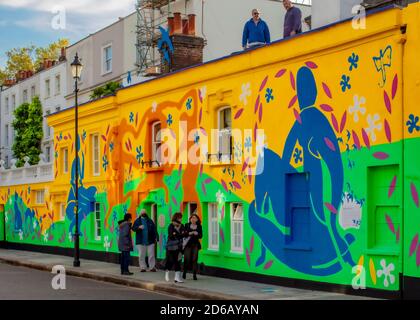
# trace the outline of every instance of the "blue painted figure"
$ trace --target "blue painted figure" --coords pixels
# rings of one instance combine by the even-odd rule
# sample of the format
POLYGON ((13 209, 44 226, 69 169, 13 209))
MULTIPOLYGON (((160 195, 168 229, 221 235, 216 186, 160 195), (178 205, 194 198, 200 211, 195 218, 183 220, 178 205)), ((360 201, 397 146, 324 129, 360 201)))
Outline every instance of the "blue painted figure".
POLYGON ((312 275, 325 276, 337 273, 343 268, 343 262, 355 266, 348 247, 356 239, 348 233, 343 239, 337 229, 337 215, 327 211, 324 205, 327 202, 338 209, 343 189, 343 166, 340 151, 335 133, 326 117, 315 106, 317 95, 317 87, 312 71, 306 67, 302 67, 297 74, 297 90, 300 109, 300 121, 295 122, 287 138, 282 157, 270 150, 264 151, 264 158, 260 157, 257 164, 265 167, 262 174, 256 177, 255 190, 255 200, 251 203, 249 211, 249 218, 251 226, 259 236, 262 242, 262 256, 257 263, 262 264, 266 253, 267 249, 280 261, 296 271, 312 275), (298 173, 290 164, 297 140, 303 149, 303 175, 298 173), (332 194, 324 195, 324 183, 322 162, 324 162, 329 172, 332 194), (274 214, 275 222, 267 218, 270 212, 274 214))
POLYGON ((17 193, 18 192, 15 192, 13 204, 14 206, 14 231, 17 232, 24 229, 23 228, 22 215, 21 211, 19 207, 19 201, 20 199, 17 193))
MULTIPOLYGON (((79 176, 78 189, 79 204, 78 209, 79 217, 78 221, 79 233, 82 236, 80 232, 80 227, 83 220, 94 210, 93 206, 95 201, 96 187, 93 186, 86 189, 83 185, 84 173, 84 153, 82 153, 82 163, 80 166, 80 156, 78 159, 79 176)), ((73 234, 73 229, 75 226, 75 202, 76 198, 75 193, 76 188, 75 179, 76 163, 76 159, 72 162, 71 181, 71 188, 67 199, 66 216, 71 222, 69 229, 69 233, 73 234)), ((77 137, 78 140, 76 144, 79 151, 80 151, 80 139, 81 138, 77 137)))

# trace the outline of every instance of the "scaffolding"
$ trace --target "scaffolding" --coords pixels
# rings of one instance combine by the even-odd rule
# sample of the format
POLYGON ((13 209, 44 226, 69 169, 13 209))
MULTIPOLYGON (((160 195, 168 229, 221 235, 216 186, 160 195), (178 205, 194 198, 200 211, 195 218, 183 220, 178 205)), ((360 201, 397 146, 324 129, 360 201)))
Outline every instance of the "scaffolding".
POLYGON ((159 26, 163 26, 167 23, 168 17, 172 14, 171 9, 171 3, 176 0, 137 0, 136 6, 137 16, 137 45, 136 43, 137 52, 136 65, 138 74, 155 74, 159 73, 160 58, 157 49, 157 41, 158 35, 155 33, 159 26))

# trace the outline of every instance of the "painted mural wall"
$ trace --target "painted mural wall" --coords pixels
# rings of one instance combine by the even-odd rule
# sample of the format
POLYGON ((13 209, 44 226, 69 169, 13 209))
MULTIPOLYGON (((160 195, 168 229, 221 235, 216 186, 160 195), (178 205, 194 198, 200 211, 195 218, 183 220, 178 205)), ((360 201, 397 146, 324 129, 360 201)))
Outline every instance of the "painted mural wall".
MULTIPOLYGON (((418 76, 418 62, 403 54, 406 48, 419 49, 417 16, 419 5, 403 10, 387 10, 368 19, 376 33, 364 34, 327 48, 322 41, 332 42, 335 36, 348 34, 350 24, 344 23, 323 31, 223 60, 120 91, 116 96, 84 105, 80 112, 80 223, 82 249, 117 253, 118 221, 127 211, 135 215, 144 207, 157 223, 159 235, 158 256, 164 259, 167 227, 174 212, 183 212, 186 221, 191 210, 197 210, 202 219, 204 234, 200 261, 207 265, 257 274, 350 285, 366 281, 366 287, 387 290, 400 290, 400 273, 420 277, 419 203, 420 173, 418 161, 420 146, 420 112, 414 102, 417 95, 402 85, 418 76), (211 131, 227 121, 231 131, 231 158, 220 157, 217 145, 220 138, 211 131), (162 148, 159 166, 153 153, 156 142, 160 146, 174 144, 175 148, 162 148), (408 22, 408 32, 404 36, 395 21, 408 22), (307 53, 295 58, 296 45, 308 47, 307 53), (161 136, 155 140, 158 127, 161 136)), ((71 109, 48 117, 55 133, 55 180, 48 184, 1 188, 0 195, 6 218, 7 241, 65 247, 73 247, 75 186, 75 139, 71 109)))

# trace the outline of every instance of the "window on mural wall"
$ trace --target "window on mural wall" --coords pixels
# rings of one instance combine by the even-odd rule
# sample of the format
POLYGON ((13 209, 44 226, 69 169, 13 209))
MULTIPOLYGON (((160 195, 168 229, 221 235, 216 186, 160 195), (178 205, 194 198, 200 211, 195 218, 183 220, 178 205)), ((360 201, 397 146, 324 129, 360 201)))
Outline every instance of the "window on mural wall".
POLYGON ((45 202, 45 192, 42 188, 42 190, 37 190, 36 193, 36 204, 44 204, 45 202))
POLYGON ((188 218, 190 218, 192 214, 197 214, 197 203, 191 202, 190 201, 187 205, 188 211, 188 218))
POLYGON ((208 206, 208 248, 212 250, 218 250, 219 248, 219 233, 218 212, 218 207, 217 203, 209 203, 208 206))
POLYGON ((101 238, 101 222, 100 207, 100 203, 96 202, 94 208, 95 212, 94 213, 94 232, 95 240, 100 240, 101 238))
POLYGON ((231 251, 238 253, 243 253, 243 205, 239 203, 232 203, 231 206, 231 251))
POLYGON ((154 161, 153 165, 154 166, 158 166, 158 165, 155 161, 157 161, 160 166, 161 162, 161 153, 160 151, 162 143, 161 138, 161 122, 154 122, 152 125, 152 161, 154 161))
POLYGON ((66 211, 66 207, 65 203, 60 203, 59 206, 59 219, 60 221, 64 221, 65 219, 66 211))
POLYGON ((218 128, 219 132, 218 149, 220 155, 221 153, 221 161, 230 161, 232 152, 232 130, 231 111, 231 107, 224 107, 219 109, 218 116, 218 128))
POLYGON ((92 159, 93 171, 93 175, 98 176, 100 173, 100 148, 99 135, 95 134, 96 135, 92 135, 92 159))
POLYGON ((69 161, 68 154, 68 148, 63 148, 62 151, 62 162, 63 174, 67 174, 68 172, 68 159, 69 161))
POLYGON ((113 46, 109 45, 103 48, 103 74, 107 73, 112 72, 112 47, 113 46))

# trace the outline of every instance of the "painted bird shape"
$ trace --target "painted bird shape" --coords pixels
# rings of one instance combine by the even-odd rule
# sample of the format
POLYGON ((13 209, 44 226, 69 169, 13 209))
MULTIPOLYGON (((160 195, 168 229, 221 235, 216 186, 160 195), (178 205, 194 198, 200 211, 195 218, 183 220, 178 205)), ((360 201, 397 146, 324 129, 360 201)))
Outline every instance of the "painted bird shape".
POLYGON ((392 48, 390 45, 384 50, 380 49, 380 53, 379 57, 373 57, 373 59, 377 72, 381 72, 382 74, 382 83, 381 87, 385 86, 386 80, 386 69, 391 67, 392 63, 392 48))
POLYGON ((158 42, 158 49, 162 51, 163 51, 164 56, 164 60, 170 63, 170 54, 174 52, 174 50, 171 39, 170 38, 168 30, 164 29, 163 27, 159 26, 159 29, 162 35, 158 42))

